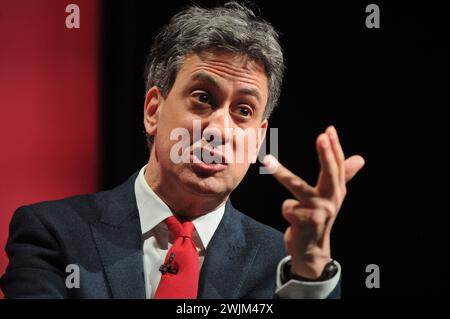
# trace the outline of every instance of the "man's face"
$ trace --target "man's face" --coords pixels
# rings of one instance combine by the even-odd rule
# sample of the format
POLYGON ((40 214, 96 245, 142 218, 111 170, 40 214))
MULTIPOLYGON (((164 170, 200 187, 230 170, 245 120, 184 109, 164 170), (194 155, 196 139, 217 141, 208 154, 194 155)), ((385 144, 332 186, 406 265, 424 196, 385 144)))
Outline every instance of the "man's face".
POLYGON ((176 191, 180 191, 180 187, 203 196, 227 195, 240 183, 248 169, 251 161, 255 160, 260 145, 267 127, 267 120, 262 120, 268 97, 268 82, 263 66, 245 56, 217 51, 187 55, 168 96, 164 98, 157 92, 152 94, 156 96, 151 102, 148 93, 146 103, 154 103, 157 109, 152 116, 153 125, 146 124, 147 133, 154 134, 154 151, 150 160, 155 160, 160 173, 158 178, 159 188, 165 184, 178 187, 176 191), (182 153, 173 151, 180 139, 171 139, 171 133, 178 128, 186 129, 189 133, 190 139, 184 154, 190 162, 175 163, 171 154, 182 153), (222 163, 207 162, 202 154, 209 153, 216 159, 220 157, 222 163), (204 138, 200 139, 194 132, 194 121, 204 138), (212 140, 204 135, 214 134, 214 145, 207 144, 212 140), (256 145, 248 141, 256 135, 256 145), (217 139, 217 134, 221 135, 221 139, 217 139))

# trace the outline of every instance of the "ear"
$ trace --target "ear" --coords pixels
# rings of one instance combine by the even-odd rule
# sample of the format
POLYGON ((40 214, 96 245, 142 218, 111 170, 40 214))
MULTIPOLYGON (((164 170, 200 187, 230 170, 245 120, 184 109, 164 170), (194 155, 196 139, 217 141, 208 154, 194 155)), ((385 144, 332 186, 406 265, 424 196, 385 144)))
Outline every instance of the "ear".
POLYGON ((157 130, 158 116, 159 110, 163 99, 160 90, 155 85, 147 92, 144 104, 144 124, 147 135, 155 135, 157 130))

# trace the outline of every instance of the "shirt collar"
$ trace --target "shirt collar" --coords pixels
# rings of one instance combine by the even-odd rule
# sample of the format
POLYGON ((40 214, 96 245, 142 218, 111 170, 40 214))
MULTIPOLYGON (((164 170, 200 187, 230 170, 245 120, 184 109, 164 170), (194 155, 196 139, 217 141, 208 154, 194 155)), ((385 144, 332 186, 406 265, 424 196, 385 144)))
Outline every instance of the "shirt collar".
MULTIPOLYGON (((142 234, 145 234, 160 224, 164 227, 167 227, 163 222, 165 219, 173 215, 170 209, 151 188, 145 179, 144 173, 147 165, 141 169, 135 182, 135 192, 141 227, 142 234)), ((195 227, 195 230, 205 248, 207 247, 223 216, 225 209, 225 203, 224 203, 215 210, 200 216, 192 220, 195 227)))

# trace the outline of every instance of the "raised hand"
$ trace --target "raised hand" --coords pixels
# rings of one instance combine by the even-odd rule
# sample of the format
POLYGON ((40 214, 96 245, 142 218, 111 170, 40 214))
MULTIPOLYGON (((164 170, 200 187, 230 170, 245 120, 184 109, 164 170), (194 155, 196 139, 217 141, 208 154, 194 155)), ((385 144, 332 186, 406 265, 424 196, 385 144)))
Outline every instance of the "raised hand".
POLYGON ((275 178, 291 192, 295 199, 286 199, 282 206, 282 215, 290 224, 285 233, 284 237, 287 250, 292 258, 292 270, 295 274, 308 278, 318 278, 326 265, 331 259, 330 244, 330 235, 333 224, 336 218, 347 192, 346 185, 364 165, 364 160, 361 156, 355 155, 346 160, 335 127, 329 126, 326 131, 318 136, 316 146, 321 168, 316 187, 312 186, 283 166, 271 155, 265 156, 264 163, 273 173, 275 178))

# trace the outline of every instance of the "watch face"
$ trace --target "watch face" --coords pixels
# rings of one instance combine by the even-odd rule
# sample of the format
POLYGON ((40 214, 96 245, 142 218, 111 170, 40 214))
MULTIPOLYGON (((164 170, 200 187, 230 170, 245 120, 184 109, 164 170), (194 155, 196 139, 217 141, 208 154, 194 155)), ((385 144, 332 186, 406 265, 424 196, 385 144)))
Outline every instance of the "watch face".
POLYGON ((332 278, 337 273, 338 269, 338 268, 334 261, 332 260, 326 265, 320 277, 318 277, 322 280, 327 280, 332 278))

